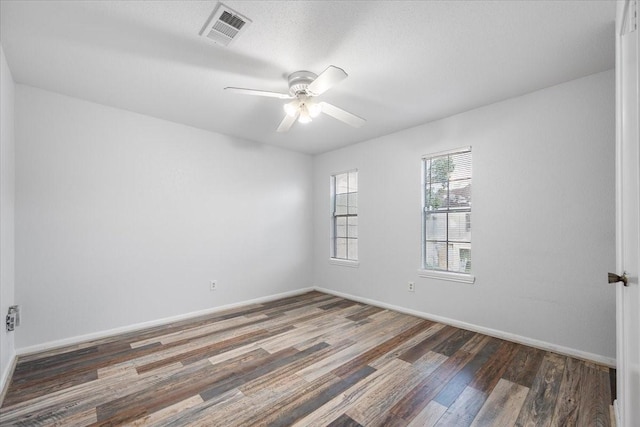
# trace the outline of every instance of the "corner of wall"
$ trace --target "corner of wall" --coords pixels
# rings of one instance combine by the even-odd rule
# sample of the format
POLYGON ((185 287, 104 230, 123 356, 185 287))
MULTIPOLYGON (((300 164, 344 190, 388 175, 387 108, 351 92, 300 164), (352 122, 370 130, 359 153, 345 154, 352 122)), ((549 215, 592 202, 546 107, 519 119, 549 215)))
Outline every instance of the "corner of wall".
MULTIPOLYGON (((15 301, 15 278, 14 259, 15 251, 14 228, 15 180, 15 151, 14 128, 14 98, 15 84, 8 66, 2 46, 0 44, 0 198, 0 318, 4 319, 4 314, 15 301)), ((2 402, 4 393, 14 366, 16 357, 15 353, 14 332, 7 332, 3 324, 0 328, 0 403, 2 402)))
POLYGON ((12 351, 8 360, 9 362, 5 368, 0 374, 0 407, 2 406, 5 397, 9 387, 10 380, 14 371, 16 365, 17 359, 17 355, 14 349, 12 347, 11 351, 12 351))

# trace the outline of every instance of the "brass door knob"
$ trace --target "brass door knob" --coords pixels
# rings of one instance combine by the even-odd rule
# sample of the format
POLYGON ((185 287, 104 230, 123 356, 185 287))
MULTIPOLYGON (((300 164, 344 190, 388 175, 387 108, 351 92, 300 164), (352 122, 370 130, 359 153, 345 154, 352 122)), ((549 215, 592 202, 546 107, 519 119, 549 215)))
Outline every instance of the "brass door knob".
POLYGON ((608 273, 608 283, 612 283, 623 282, 624 286, 628 286, 628 279, 626 275, 626 272, 622 272, 624 273, 620 276, 614 273, 608 273))

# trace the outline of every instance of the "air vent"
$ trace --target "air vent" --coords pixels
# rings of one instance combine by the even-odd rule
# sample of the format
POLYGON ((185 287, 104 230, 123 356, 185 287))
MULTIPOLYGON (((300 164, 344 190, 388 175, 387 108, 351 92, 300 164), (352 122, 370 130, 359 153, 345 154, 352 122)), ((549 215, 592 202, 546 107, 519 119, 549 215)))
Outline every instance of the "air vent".
POLYGON ((200 35, 208 38, 219 44, 226 46, 238 37, 241 32, 245 30, 252 21, 229 8, 223 4, 219 3, 210 17, 200 35))

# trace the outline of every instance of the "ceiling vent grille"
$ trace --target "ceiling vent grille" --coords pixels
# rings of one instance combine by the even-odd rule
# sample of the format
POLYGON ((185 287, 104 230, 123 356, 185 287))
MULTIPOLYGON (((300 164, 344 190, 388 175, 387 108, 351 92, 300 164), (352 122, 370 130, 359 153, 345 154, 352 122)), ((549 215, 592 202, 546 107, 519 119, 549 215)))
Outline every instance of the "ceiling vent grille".
POLYGON ((236 39, 241 32, 245 30, 252 21, 229 8, 221 3, 219 3, 206 24, 200 35, 208 38, 219 44, 226 46, 236 39))

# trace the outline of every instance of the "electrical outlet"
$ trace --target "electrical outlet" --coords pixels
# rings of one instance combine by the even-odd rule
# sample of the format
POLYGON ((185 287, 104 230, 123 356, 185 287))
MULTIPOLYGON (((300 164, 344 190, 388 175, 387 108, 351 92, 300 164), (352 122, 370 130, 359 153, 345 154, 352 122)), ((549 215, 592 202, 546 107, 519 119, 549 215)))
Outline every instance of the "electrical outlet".
POLYGON ((9 307, 9 311, 11 312, 11 311, 15 312, 15 325, 16 327, 20 326, 21 318, 20 306, 18 305, 14 305, 9 307))
POLYGON ((217 280, 211 280, 210 283, 210 291, 215 291, 217 288, 217 280))
POLYGON ((7 316, 5 320, 7 333, 15 330, 15 327, 19 326, 20 322, 20 311, 18 305, 14 305, 9 307, 7 316))
POLYGON ((415 292, 415 283, 413 282, 408 282, 408 286, 407 290, 410 292, 415 292))

